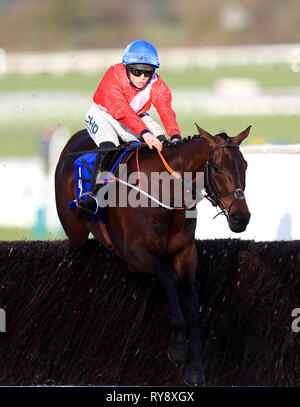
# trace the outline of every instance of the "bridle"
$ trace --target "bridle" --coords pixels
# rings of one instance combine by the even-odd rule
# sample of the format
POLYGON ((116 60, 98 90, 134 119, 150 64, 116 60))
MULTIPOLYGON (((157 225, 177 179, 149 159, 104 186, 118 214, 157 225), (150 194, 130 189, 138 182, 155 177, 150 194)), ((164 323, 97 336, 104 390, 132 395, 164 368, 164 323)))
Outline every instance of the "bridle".
POLYGON ((212 176, 212 156, 213 152, 221 148, 225 148, 230 147, 239 149, 239 145, 232 142, 228 136, 225 143, 216 146, 208 149, 207 156, 206 166, 205 171, 206 187, 207 195, 204 196, 210 201, 212 205, 217 207, 219 204, 222 206, 221 211, 215 217, 223 213, 228 219, 233 205, 237 200, 245 199, 245 194, 243 188, 238 188, 234 191, 220 194, 212 176), (222 198, 233 194, 234 198, 232 201, 228 210, 227 210, 222 198))

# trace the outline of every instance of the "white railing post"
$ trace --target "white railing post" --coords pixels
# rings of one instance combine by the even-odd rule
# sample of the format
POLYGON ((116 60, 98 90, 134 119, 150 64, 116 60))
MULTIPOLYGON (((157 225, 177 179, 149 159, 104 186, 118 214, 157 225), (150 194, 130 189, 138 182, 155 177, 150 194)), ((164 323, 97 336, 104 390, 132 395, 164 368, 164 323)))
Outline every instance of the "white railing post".
POLYGON ((4 49, 0 48, 0 74, 2 73, 6 73, 7 69, 6 62, 6 53, 4 49))

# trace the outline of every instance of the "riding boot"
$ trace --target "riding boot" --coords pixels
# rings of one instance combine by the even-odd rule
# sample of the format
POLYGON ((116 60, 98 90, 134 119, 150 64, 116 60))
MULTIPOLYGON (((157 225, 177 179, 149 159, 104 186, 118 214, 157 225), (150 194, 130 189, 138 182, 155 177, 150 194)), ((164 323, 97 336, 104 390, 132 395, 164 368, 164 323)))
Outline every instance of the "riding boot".
POLYGON ((92 172, 91 181, 90 191, 84 194, 84 198, 78 200, 77 205, 79 209, 80 213, 80 217, 85 220, 91 220, 93 216, 97 213, 98 207, 96 196, 98 191, 102 186, 96 182, 99 171, 105 171, 109 169, 103 167, 106 167, 108 162, 107 157, 109 155, 111 148, 115 148, 115 144, 111 142, 104 142, 99 145, 100 151, 97 153, 94 164, 92 172), (105 166, 102 164, 106 164, 105 166))

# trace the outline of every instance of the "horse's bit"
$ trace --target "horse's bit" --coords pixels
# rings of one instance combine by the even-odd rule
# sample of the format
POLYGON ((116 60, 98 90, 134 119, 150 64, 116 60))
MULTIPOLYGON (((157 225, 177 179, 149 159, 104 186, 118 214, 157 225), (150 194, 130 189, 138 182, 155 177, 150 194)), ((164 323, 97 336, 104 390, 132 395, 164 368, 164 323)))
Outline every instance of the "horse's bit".
POLYGON ((208 194, 204 196, 211 202, 213 206, 219 206, 219 202, 223 207, 221 211, 215 217, 223 213, 227 218, 231 215, 230 214, 232 207, 236 200, 241 199, 245 199, 245 194, 243 189, 238 188, 234 191, 222 194, 220 194, 211 174, 211 169, 212 163, 211 158, 211 154, 218 149, 226 147, 232 147, 240 149, 238 145, 228 140, 227 138, 226 143, 221 144, 209 149, 207 153, 206 170, 205 174, 206 176, 206 186, 208 194), (222 199, 223 198, 230 195, 234 195, 234 199, 232 201, 228 210, 222 199))

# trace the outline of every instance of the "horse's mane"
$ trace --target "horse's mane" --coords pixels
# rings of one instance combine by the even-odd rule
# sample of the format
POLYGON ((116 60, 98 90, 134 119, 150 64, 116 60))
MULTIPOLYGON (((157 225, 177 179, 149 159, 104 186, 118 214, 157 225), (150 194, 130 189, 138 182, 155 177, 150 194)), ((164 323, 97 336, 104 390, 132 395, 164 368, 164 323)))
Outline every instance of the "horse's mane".
MULTIPOLYGON (((165 140, 163 145, 168 148, 169 147, 177 147, 192 140, 197 139, 201 139, 201 135, 197 134, 196 135, 185 137, 187 138, 182 138, 181 140, 175 143, 171 143, 169 140, 165 140)), ((220 133, 215 135, 215 137, 221 137, 226 141, 230 140, 229 139, 229 137, 226 132, 222 132, 220 133)))
POLYGON ((170 142, 169 140, 165 140, 163 144, 165 148, 166 147, 177 147, 194 139, 200 139, 201 137, 198 133, 197 135, 189 136, 185 138, 183 138, 179 141, 175 143, 170 142))

